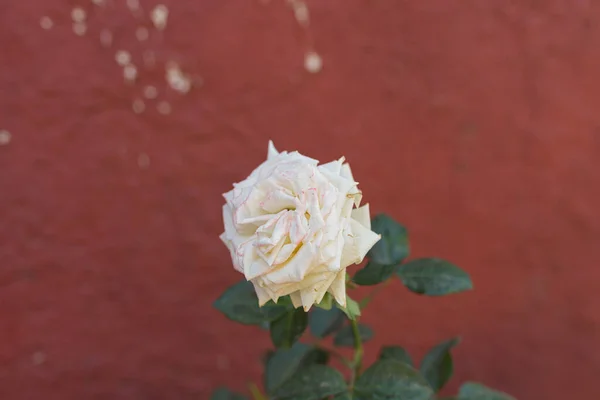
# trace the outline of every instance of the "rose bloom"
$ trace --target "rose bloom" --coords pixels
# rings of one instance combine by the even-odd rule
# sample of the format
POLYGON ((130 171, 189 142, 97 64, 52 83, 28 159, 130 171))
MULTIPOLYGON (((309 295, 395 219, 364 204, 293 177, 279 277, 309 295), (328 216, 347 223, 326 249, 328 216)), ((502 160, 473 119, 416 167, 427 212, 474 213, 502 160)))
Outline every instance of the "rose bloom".
POLYGON ((233 185, 234 189, 224 194, 227 203, 222 207, 225 231, 220 237, 230 251, 234 267, 253 283, 261 306, 270 300, 277 301, 280 297, 289 295, 294 306, 308 311, 313 304, 321 302, 326 292, 330 292, 340 305, 346 306, 346 269, 349 265, 360 263, 370 248, 379 240, 380 236, 371 230, 368 204, 358 208, 362 196, 352 176, 350 168, 343 158, 318 166, 318 161, 294 152, 278 152, 270 141, 267 160, 256 168, 247 179, 233 185))

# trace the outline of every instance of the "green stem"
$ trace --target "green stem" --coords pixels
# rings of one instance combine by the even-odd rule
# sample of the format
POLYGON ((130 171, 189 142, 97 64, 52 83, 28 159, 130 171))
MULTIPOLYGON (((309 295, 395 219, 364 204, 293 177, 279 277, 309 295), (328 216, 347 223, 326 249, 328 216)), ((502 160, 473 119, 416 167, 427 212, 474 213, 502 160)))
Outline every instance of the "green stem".
POLYGON ((254 400, 268 400, 261 392, 257 386, 256 384, 252 383, 249 386, 252 396, 254 400))
POLYGON ((351 392, 354 388, 354 385, 360 371, 362 362, 363 352, 362 338, 361 338, 357 320, 352 320, 350 321, 354 338, 355 349, 353 363, 353 368, 350 381, 350 388, 351 392))

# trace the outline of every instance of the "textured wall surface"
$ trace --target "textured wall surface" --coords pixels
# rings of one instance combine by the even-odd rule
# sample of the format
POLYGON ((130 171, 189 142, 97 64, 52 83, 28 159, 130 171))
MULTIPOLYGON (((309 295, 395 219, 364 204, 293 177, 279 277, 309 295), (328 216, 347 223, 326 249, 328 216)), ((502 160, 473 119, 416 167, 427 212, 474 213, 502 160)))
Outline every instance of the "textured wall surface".
POLYGON ((241 390, 260 376, 259 354, 269 346, 268 334, 232 323, 210 308, 214 297, 240 277, 232 270, 227 251, 220 242, 222 193, 264 159, 269 137, 282 149, 297 150, 325 162, 345 154, 374 212, 387 211, 409 228, 414 256, 436 255, 453 261, 472 273, 477 291, 443 299, 426 299, 410 294, 396 281, 376 299, 365 319, 378 333, 367 347, 369 361, 380 344, 401 343, 418 356, 439 340, 460 333, 464 340, 456 352, 456 374, 450 389, 471 378, 514 394, 520 400, 600 399, 600 246, 600 5, 591 1, 309 0, 312 19, 310 32, 325 63, 321 73, 310 75, 302 66, 308 39, 283 1, 165 0, 170 9, 169 24, 162 37, 153 30, 149 41, 139 43, 134 34, 138 21, 119 0, 103 10, 84 0, 1 0, 0 5, 0 128, 11 132, 10 142, 0 146, 0 399, 206 399, 214 386, 225 383, 241 390), (140 57, 150 48, 161 63, 172 58, 205 82, 185 95, 167 91, 161 67, 144 68, 140 57), (118 48, 130 51, 140 70, 138 83, 126 86, 113 56, 118 48), (135 114, 130 103, 147 83, 158 86, 160 99, 146 103, 146 112, 135 114), (70 10, 79 3, 88 11, 87 33, 80 38, 72 32, 70 10), (98 38, 102 28, 114 33, 113 47, 103 48, 98 38), (154 107, 161 98, 169 101, 173 112, 162 116, 154 107), (42 30, 39 19, 46 14, 54 21, 53 29, 42 30))

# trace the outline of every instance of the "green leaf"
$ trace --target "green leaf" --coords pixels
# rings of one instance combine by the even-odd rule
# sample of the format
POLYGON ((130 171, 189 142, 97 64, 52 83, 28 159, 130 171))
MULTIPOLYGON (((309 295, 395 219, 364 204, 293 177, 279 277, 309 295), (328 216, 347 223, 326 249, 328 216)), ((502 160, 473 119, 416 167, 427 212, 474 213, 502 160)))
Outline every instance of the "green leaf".
POLYGON ((224 314, 228 318, 234 321, 249 325, 261 325, 267 322, 275 320, 287 312, 290 308, 289 298, 281 298, 277 304, 270 301, 262 307, 259 307, 257 297, 253 286, 251 282, 244 280, 230 287, 214 302, 213 306, 224 314))
POLYGON ((516 400, 515 398, 507 394, 487 387, 481 384, 473 382, 467 382, 462 385, 459 391, 457 399, 460 400, 516 400))
POLYGON ((456 266, 446 261, 435 258, 423 258, 411 261, 399 267, 396 271, 397 274, 408 289, 418 294, 423 294, 429 296, 441 296, 473 289, 472 282, 468 274, 456 266))
POLYGON ((328 310, 330 310, 333 306, 333 297, 330 293, 326 292, 324 296, 320 303, 316 303, 315 306, 321 309, 328 310))
POLYGON ((414 365, 413 361, 411 357, 407 351, 403 348, 398 346, 386 346, 381 349, 379 356, 379 360, 389 360, 389 359, 398 361, 403 362, 413 367, 414 365))
MULTIPOLYGON (((348 325, 343 328, 335 335, 334 340, 334 345, 342 347, 353 347, 355 343, 354 335, 353 330, 351 325, 348 325)), ((374 333, 368 326, 363 324, 359 324, 358 328, 361 340, 363 343, 369 340, 373 337, 374 333)))
POLYGON ((268 393, 272 393, 276 388, 280 386, 294 374, 298 369, 304 365, 307 359, 314 348, 302 343, 296 343, 289 349, 280 349, 272 353, 266 364, 265 371, 265 387, 268 393))
POLYGON ((215 390, 212 394, 210 398, 210 400, 247 400, 247 397, 244 396, 233 392, 226 388, 222 387, 215 390))
POLYGON ((438 400, 459 400, 459 398, 455 396, 450 396, 446 397, 438 398, 438 400))
POLYGON ((383 214, 379 214, 372 219, 371 225, 371 229, 377 233, 381 234, 381 238, 367 254, 370 260, 381 265, 396 265, 409 256, 409 248, 407 232, 405 228, 387 215, 383 214))
POLYGON ((297 343, 289 349, 280 349, 273 353, 266 364, 264 378, 265 376, 265 387, 268 393, 272 393, 289 379, 301 368, 316 364, 320 364, 324 365, 328 362, 329 356, 328 351, 301 343, 297 343))
POLYGON ((314 347, 308 354, 303 361, 302 365, 307 366, 313 364, 317 364, 326 365, 329 361, 330 355, 328 351, 322 348, 314 347))
POLYGON ((426 354, 421 363, 420 370, 421 373, 437 393, 447 382, 451 377, 453 373, 453 362, 450 350, 460 342, 460 338, 457 337, 443 342, 435 346, 426 354))
POLYGON ((353 278, 353 282, 359 285, 366 286, 371 285, 375 285, 385 281, 393 274, 397 266, 395 265, 382 265, 371 261, 365 267, 361 269, 355 274, 353 278))
POLYGON ((358 303, 352 299, 348 297, 346 299, 346 307, 341 306, 340 304, 336 303, 336 306, 345 313, 347 317, 351 320, 356 320, 357 317, 361 315, 360 307, 358 303))
POLYGON ((327 310, 317 308, 309 313, 309 326, 312 335, 319 338, 323 338, 336 331, 341 328, 345 319, 344 314, 340 309, 334 308, 327 310))
POLYGON ((268 364, 271 359, 275 354, 275 351, 271 349, 267 349, 261 356, 261 363, 265 366, 268 364))
POLYGON ((264 321, 258 325, 262 330, 269 331, 270 329, 270 321, 264 321))
POLYGON ((355 385, 355 400, 429 400, 433 397, 433 392, 424 378, 414 369, 405 363, 394 360, 381 360, 376 362, 363 373, 358 379, 355 385))
POLYGON ((347 390, 347 386, 341 373, 333 368, 326 366, 317 364, 308 366, 297 371, 292 377, 276 390, 272 393, 272 400, 318 400, 342 393, 347 390))
POLYGON ((270 334, 273 344, 278 348, 290 348, 302 335, 308 324, 308 315, 301 307, 290 311, 271 323, 270 334))
POLYGON ((352 400, 352 397, 350 393, 348 392, 343 392, 333 397, 333 400, 352 400))

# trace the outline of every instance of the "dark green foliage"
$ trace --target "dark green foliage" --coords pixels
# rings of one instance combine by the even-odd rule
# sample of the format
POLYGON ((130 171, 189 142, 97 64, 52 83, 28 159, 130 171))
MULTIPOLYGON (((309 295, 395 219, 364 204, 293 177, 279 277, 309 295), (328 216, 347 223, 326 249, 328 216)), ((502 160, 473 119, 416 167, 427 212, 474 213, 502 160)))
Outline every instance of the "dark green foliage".
MULTIPOLYGON (((354 333, 351 325, 346 325, 335 335, 334 340, 334 345, 344 347, 354 347, 355 343, 354 333)), ((363 324, 359 324, 358 329, 362 343, 369 340, 373 337, 374 333, 371 328, 363 324)))
POLYGON ((289 311, 272 322, 270 328, 270 333, 271 339, 275 347, 280 348, 290 348, 302 335, 306 329, 308 324, 308 315, 302 308, 298 308, 289 311))
POLYGON ((432 390, 425 379, 414 369, 405 363, 390 359, 377 361, 362 374, 357 381, 355 387, 355 400, 430 400, 433 394, 432 390))
POLYGON ((469 275, 454 265, 444 260, 433 258, 421 258, 409 262, 399 267, 396 271, 397 274, 407 288, 415 293, 430 296, 441 296, 473 289, 473 285, 469 275))
POLYGON ((281 298, 277 304, 270 301, 262 307, 259 307, 257 297, 252 283, 244 280, 230 287, 212 304, 228 318, 234 321, 249 325, 263 325, 267 322, 273 321, 280 317, 284 314, 292 307, 288 297, 281 298))
POLYGON ((414 366, 413 360, 409 354, 404 348, 397 346, 386 346, 381 349, 379 356, 379 360, 386 360, 390 359, 406 363, 412 367, 414 366))
POLYGON ((407 232, 404 227, 385 214, 379 214, 372 219, 371 225, 371 229, 382 236, 381 238, 368 253, 369 259, 375 263, 381 265, 397 265, 409 256, 409 248, 407 232))
POLYGON ((338 308, 334 307, 328 310, 316 308, 310 312, 309 319, 309 326, 312 335, 319 338, 323 338, 335 332, 341 328, 345 320, 344 313, 338 308))
POLYGON ((453 373, 453 362, 450 350, 460 342, 460 338, 453 338, 439 344, 434 347, 426 354, 421 363, 420 370, 421 373, 437 393, 447 382, 451 377, 453 373))

